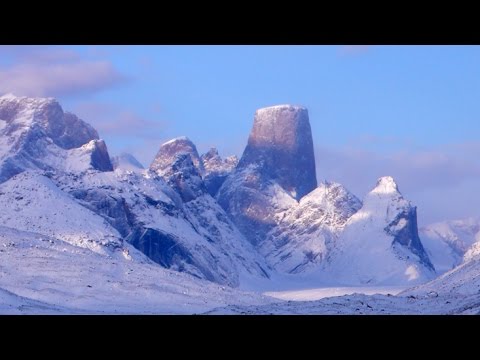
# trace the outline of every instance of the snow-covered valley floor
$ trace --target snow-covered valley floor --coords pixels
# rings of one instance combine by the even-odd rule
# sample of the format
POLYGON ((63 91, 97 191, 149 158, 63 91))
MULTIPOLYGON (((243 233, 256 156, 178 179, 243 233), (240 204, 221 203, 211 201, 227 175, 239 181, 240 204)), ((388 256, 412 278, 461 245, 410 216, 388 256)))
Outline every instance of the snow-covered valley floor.
POLYGON ((299 290, 269 291, 265 292, 264 295, 283 300, 298 301, 313 301, 331 297, 336 297, 346 295, 358 294, 373 295, 377 294, 388 295, 396 295, 407 288, 403 286, 386 286, 382 287, 332 287, 316 288, 299 290))
POLYGON ((441 296, 433 298, 427 296, 423 297, 405 296, 371 295, 356 294, 337 297, 331 297, 315 301, 286 301, 260 306, 239 306, 233 305, 225 308, 221 308, 208 312, 208 314, 230 314, 263 315, 289 314, 296 315, 398 315, 447 314, 479 314, 480 310, 480 297, 476 295, 474 296, 441 296))
POLYGON ((56 314, 60 313, 77 314, 187 314, 202 313, 218 307, 224 307, 232 304, 246 305, 271 303, 274 299, 255 293, 240 291, 162 268, 149 260, 133 248, 129 248, 129 255, 119 249, 108 255, 99 254, 87 249, 74 246, 62 241, 33 233, 24 232, 0 226, 0 314, 56 314))
POLYGON ((444 276, 427 285, 400 292, 404 288, 396 287, 313 287, 306 280, 295 283, 292 279, 273 278, 267 287, 265 282, 250 284, 249 289, 238 290, 194 278, 177 272, 166 270, 152 263, 133 248, 129 248, 129 256, 120 250, 104 255, 53 238, 0 226, 0 314, 228 314, 476 314, 480 312, 480 297, 478 291, 480 281, 466 281, 477 268, 473 264, 464 266, 457 274, 444 276), (454 284, 454 293, 446 284, 454 284))

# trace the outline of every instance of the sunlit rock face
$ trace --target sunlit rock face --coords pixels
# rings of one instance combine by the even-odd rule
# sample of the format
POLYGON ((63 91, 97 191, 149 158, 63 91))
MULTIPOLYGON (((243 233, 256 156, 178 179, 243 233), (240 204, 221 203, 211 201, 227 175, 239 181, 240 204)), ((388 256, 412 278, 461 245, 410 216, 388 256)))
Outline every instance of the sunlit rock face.
POLYGON ((204 174, 204 168, 196 147, 190 139, 184 136, 175 138, 161 145, 159 150, 154 160, 150 166, 150 169, 162 176, 164 171, 168 171, 178 155, 187 154, 198 171, 200 176, 204 174))
POLYGON ((221 206, 225 209, 237 226, 252 243, 257 246, 264 241, 268 232, 277 225, 283 213, 296 204, 298 200, 316 188, 317 184, 315 169, 315 163, 311 130, 309 122, 308 112, 304 107, 288 105, 281 105, 257 110, 248 144, 238 165, 232 175, 227 178, 217 194, 217 199, 221 206))
POLYGON ((307 108, 298 106, 284 105, 258 109, 255 115, 254 124, 245 150, 238 166, 240 170, 246 168, 250 165, 256 165, 258 170, 265 176, 275 181, 297 201, 316 188, 317 184, 312 136, 307 108))

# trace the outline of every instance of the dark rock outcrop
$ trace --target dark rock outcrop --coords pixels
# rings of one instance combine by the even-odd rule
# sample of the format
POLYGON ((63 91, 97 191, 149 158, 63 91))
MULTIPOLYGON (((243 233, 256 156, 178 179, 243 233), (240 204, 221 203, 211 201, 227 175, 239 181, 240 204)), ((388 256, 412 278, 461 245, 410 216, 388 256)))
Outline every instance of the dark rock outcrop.
POLYGON ((235 156, 231 156, 224 159, 221 158, 216 148, 211 148, 209 151, 201 156, 201 160, 205 171, 203 178, 206 187, 209 194, 214 197, 217 193, 223 183, 233 170, 234 170, 238 163, 238 158, 235 156))
POLYGON ((102 140, 93 140, 93 148, 91 154, 91 164, 94 169, 101 171, 113 171, 113 167, 111 163, 108 151, 105 142, 102 140))
POLYGON ((385 232, 394 238, 394 244, 399 244, 409 249, 413 253, 418 256, 424 265, 433 270, 435 269, 423 246, 418 233, 417 216, 417 211, 415 206, 410 206, 399 213, 391 223, 385 228, 385 232), (403 226, 398 226, 403 223, 403 226))

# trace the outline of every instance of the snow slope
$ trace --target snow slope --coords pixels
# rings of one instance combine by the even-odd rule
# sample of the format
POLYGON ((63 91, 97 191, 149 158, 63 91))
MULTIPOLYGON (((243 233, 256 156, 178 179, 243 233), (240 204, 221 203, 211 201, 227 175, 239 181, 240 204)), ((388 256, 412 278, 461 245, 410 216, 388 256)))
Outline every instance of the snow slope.
POLYGON ((79 203, 102 217, 120 233, 123 238, 143 252, 153 260, 164 267, 188 273, 198 277, 233 286, 238 286, 241 277, 258 276, 262 277, 267 276, 264 261, 253 249, 233 225, 220 207, 208 194, 188 203, 183 203, 179 195, 166 184, 164 180, 152 172, 147 170, 134 172, 118 169, 113 172, 90 172, 78 177, 74 174, 63 174, 55 176, 55 181, 62 190, 72 195, 79 203))
POLYGON ((0 223, 5 226, 39 233, 44 235, 62 239, 74 245, 85 247, 98 252, 103 252, 110 248, 120 247, 122 243, 120 234, 105 220, 76 202, 74 198, 61 190, 47 177, 38 172, 27 171, 17 175, 0 185, 0 223))
POLYGON ((271 304, 244 306, 233 305, 208 311, 207 314, 238 315, 355 315, 458 315, 480 314, 480 299, 479 295, 463 296, 454 295, 450 296, 437 296, 433 294, 421 296, 366 295, 362 294, 354 294, 337 297, 331 297, 315 301, 284 301, 271 304))
POLYGON ((401 194, 392 177, 382 177, 377 181, 377 185, 364 199, 362 208, 349 218, 335 248, 327 262, 323 267, 324 271, 339 282, 351 285, 360 284, 394 285, 422 283, 433 278, 435 273, 418 237, 416 219, 416 210, 401 194))
POLYGON ((252 293, 243 292, 159 267, 127 243, 123 249, 118 249, 109 254, 98 254, 87 249, 74 246, 55 238, 0 226, 0 313, 5 314, 25 313, 29 314, 46 313, 167 314, 186 314, 199 313, 230 304, 266 304, 273 299, 252 293))

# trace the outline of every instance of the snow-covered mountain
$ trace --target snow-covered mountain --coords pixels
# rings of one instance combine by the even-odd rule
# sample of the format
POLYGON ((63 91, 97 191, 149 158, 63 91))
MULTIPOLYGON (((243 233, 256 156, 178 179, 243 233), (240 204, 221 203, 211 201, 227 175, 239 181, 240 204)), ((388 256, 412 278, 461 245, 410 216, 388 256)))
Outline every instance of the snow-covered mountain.
POLYGON ((313 268, 326 259, 336 242, 348 219, 362 207, 361 202, 343 186, 337 183, 324 182, 294 205, 287 211, 278 224, 268 235, 259 250, 267 259, 270 264, 278 270, 288 273, 300 273, 313 268))
MULTIPOLYGON (((0 215, 5 225, 50 236, 67 241, 73 245, 85 247, 101 252, 111 247, 123 247, 130 243, 162 266, 191 274, 198 277, 237 287, 243 277, 267 276, 267 267, 264 262, 228 219, 216 202, 209 196, 190 203, 177 188, 168 185, 163 178, 149 170, 131 169, 135 162, 129 157, 126 168, 125 156, 119 158, 114 172, 106 146, 92 127, 73 115, 64 112, 54 99, 18 98, 10 95, 0 98, 1 142, 0 174, 2 180, 0 200, 0 215)), ((175 173, 181 177, 186 174, 187 167, 175 173)), ((198 167, 202 166, 197 153, 198 167)))
POLYGON ((423 227, 419 229, 420 234, 423 243, 428 254, 438 273, 441 274, 452 269, 462 263, 463 259, 466 254, 470 257, 475 250, 475 244, 480 242, 480 219, 476 218, 467 218, 467 219, 447 221, 431 224, 423 227))
POLYGON ((337 280, 355 284, 411 284, 424 282, 434 277, 435 271, 424 249, 418 234, 416 208, 401 195, 395 182, 392 177, 382 177, 364 199, 362 207, 348 219, 332 253, 325 266, 325 271, 332 274, 337 280))
POLYGON ((97 132, 89 125, 69 112, 65 113, 57 101, 51 98, 38 98, 16 97, 10 94, 0 97, 0 182, 4 181, 21 172, 28 169, 38 169, 48 171, 62 170, 67 171, 79 171, 91 168, 101 171, 111 171, 112 167, 105 144, 99 137, 97 132))
POLYGON ((150 170, 163 178, 169 186, 179 194, 182 200, 182 208, 191 225, 200 236, 205 240, 206 246, 215 246, 219 253, 214 255, 217 260, 212 259, 211 267, 218 267, 222 265, 220 259, 227 258, 231 263, 225 265, 224 271, 228 272, 238 267, 237 263, 243 264, 248 270, 260 276, 268 276, 267 269, 262 258, 229 219, 224 211, 208 192, 199 170, 203 170, 203 166, 198 168, 199 161, 196 166, 194 160, 199 158, 196 148, 187 138, 182 137, 170 141, 162 145, 150 168, 150 170))
POLYGON ((429 280, 434 274, 434 269, 418 235, 415 207, 402 197, 392 177, 383 177, 362 202, 340 184, 325 182, 317 186, 312 136, 307 109, 299 106, 283 105, 257 110, 248 143, 240 161, 233 157, 222 159, 215 148, 200 156, 195 145, 186 137, 173 139, 161 145, 151 165, 146 169, 130 154, 110 158, 107 147, 92 127, 72 114, 66 113, 54 99, 33 99, 8 95, 0 98, 0 223, 9 228, 29 232, 83 248, 105 257, 132 252, 134 262, 140 259, 138 250, 160 266, 226 285, 239 286, 243 282, 268 281, 269 275, 309 277, 320 283, 365 284, 411 284, 429 280))
POLYGON ((217 200, 241 231, 277 271, 293 274, 300 273, 313 273, 326 281, 340 281, 347 284, 406 283, 417 283, 432 278, 434 270, 418 236, 416 210, 400 193, 392 177, 381 178, 374 189, 366 196, 363 204, 352 194, 339 184, 324 183, 317 188, 312 138, 307 110, 300 106, 283 105, 257 110, 248 144, 236 169, 225 181, 217 195, 217 200))

